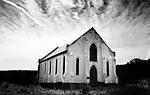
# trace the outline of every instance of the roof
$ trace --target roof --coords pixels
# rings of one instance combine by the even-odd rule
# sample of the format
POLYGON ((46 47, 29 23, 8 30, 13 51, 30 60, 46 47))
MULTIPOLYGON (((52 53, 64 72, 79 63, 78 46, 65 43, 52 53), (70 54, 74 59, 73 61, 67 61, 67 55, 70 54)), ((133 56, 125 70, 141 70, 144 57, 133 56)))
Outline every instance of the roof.
POLYGON ((68 44, 64 45, 60 47, 57 47, 45 56, 44 57, 40 59, 42 61, 54 56, 67 50, 67 48, 68 44))
POLYGON ((39 62, 46 60, 47 60, 47 59, 52 57, 65 51, 67 51, 67 46, 72 45, 74 43, 84 35, 89 31, 95 28, 91 27, 93 28, 90 29, 78 38, 70 44, 67 44, 60 47, 57 46, 57 47, 45 56, 43 58, 39 59, 40 61, 39 62))
POLYGON ((111 51, 113 52, 108 46, 105 42, 96 31, 93 27, 90 29, 78 38, 70 44, 67 44, 60 47, 57 47, 45 56, 39 60, 43 61, 56 55, 64 52, 67 51, 67 47, 70 45, 71 45, 81 38, 81 37, 89 32, 89 31, 94 30, 100 38, 106 45, 110 50, 111 51))

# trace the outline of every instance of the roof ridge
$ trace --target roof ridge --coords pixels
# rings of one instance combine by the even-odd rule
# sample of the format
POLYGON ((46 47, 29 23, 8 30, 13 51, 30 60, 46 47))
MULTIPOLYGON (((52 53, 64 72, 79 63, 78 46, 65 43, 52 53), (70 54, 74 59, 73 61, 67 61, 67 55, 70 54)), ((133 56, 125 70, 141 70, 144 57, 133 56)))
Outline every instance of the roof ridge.
POLYGON ((55 48, 50 52, 42 58, 39 60, 42 60, 48 56, 52 53, 57 49, 60 48, 58 46, 55 48))

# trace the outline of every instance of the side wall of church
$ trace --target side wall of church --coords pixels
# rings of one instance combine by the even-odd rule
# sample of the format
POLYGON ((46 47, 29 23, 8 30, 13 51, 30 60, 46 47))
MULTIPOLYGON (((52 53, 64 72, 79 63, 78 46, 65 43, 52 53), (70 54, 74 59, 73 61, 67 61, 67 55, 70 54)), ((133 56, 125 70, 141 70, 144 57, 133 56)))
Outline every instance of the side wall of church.
MULTIPOLYGON (((66 54, 62 54, 62 55, 57 56, 41 63, 40 66, 40 67, 39 82, 42 83, 53 83, 60 82, 64 82, 64 77, 65 73, 63 73, 63 64, 64 66, 63 61, 64 56, 65 58, 65 66, 66 68, 67 66, 67 59, 66 54), (57 63, 57 69, 56 66, 56 61, 57 63)), ((65 68, 65 72, 67 72, 67 69, 65 68)))

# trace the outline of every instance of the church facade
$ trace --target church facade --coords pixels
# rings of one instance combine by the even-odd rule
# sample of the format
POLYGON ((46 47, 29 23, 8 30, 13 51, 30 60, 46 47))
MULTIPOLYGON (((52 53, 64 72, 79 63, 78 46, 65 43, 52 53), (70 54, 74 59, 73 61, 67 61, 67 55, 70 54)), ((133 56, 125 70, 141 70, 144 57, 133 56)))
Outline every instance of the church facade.
POLYGON ((89 83, 93 84, 100 83, 117 83, 118 81, 118 79, 116 75, 116 67, 115 52, 111 50, 108 46, 96 31, 93 27, 90 29, 85 33, 73 42, 70 44, 65 45, 61 47, 57 47, 48 54, 39 60, 39 66, 38 70, 39 74, 39 83, 80 83, 89 83))

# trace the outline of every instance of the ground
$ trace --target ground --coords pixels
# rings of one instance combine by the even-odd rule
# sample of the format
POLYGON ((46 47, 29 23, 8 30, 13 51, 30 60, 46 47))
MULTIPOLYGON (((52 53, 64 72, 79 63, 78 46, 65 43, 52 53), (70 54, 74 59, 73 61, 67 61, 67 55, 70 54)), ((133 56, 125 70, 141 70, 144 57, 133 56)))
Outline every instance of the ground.
MULTIPOLYGON (((66 90, 59 90, 61 89, 57 90, 55 89, 42 88, 42 87, 38 85, 34 86, 35 85, 21 86, 17 85, 8 83, 7 82, 3 82, 2 84, 1 82, 0 89, 0 95, 83 95, 83 89, 75 90, 70 90, 72 89, 66 90)), ((150 89, 146 88, 136 87, 131 86, 119 85, 114 84, 112 85, 99 86, 95 87, 87 86, 86 91, 84 88, 85 94, 86 95, 150 95, 150 89), (88 91, 87 93, 85 92, 88 91)))

